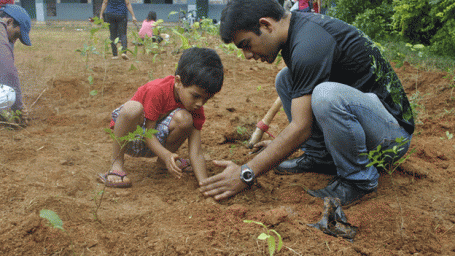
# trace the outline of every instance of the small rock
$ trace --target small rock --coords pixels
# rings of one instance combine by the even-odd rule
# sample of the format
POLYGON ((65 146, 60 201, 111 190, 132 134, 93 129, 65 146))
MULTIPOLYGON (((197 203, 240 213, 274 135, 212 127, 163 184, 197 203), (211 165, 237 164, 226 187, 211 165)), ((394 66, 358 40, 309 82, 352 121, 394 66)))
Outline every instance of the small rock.
POLYGON ((120 191, 115 191, 115 195, 118 196, 127 196, 131 194, 131 193, 130 191, 122 190, 118 190, 120 191))

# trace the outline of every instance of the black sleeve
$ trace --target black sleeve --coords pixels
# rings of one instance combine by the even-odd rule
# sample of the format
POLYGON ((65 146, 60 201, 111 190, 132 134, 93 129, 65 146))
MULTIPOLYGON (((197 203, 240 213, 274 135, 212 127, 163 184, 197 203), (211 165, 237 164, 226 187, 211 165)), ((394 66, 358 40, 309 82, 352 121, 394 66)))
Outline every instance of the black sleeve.
POLYGON ((293 77, 292 98, 297 98, 306 95, 311 94, 316 86, 324 81, 328 81, 331 74, 332 65, 336 54, 336 43, 333 37, 323 29, 316 24, 307 24, 308 28, 300 29, 299 32, 293 35, 291 46, 291 69, 293 77))

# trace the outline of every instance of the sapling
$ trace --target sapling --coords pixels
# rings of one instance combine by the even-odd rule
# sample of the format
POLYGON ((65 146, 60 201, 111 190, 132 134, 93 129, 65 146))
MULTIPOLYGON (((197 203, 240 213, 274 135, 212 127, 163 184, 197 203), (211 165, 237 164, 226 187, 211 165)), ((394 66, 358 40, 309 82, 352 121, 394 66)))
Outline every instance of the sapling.
POLYGON ((400 231, 402 231, 403 227, 404 220, 403 220, 401 204, 400 204, 392 175, 397 168, 404 162, 415 152, 415 148, 410 151, 406 156, 402 157, 396 161, 395 161, 398 156, 398 153, 404 150, 404 146, 410 142, 405 138, 401 137, 395 139, 396 145, 389 149, 383 150, 380 144, 376 149, 360 155, 367 155, 370 161, 370 163, 365 167, 375 166, 379 168, 383 168, 390 176, 394 189, 397 202, 400 208, 401 214, 401 227, 400 231))
MULTIPOLYGON (((97 17, 94 17, 93 20, 95 25, 99 25, 99 27, 92 28, 90 31, 90 35, 89 44, 84 44, 82 48, 76 50, 76 52, 80 52, 81 56, 85 56, 85 65, 87 70, 92 71, 89 67, 89 55, 101 55, 104 60, 104 74, 102 88, 102 97, 104 94, 104 86, 107 75, 107 54, 109 51, 112 41, 108 38, 101 40, 101 38, 98 34, 99 31, 103 29, 109 29, 109 23, 105 22, 97 17), (97 47, 100 41, 102 41, 103 45, 100 52, 97 47)), ((90 85, 93 85, 94 81, 93 77, 89 76, 88 80, 90 85)), ((91 90, 89 94, 93 96, 97 95, 97 91, 91 90)), ((119 39, 118 36, 113 43, 118 44, 119 39)))
POLYGON ((69 238, 71 243, 73 254, 75 254, 74 251, 74 245, 72 240, 68 233, 63 227, 63 222, 58 215, 54 212, 50 210, 44 209, 43 208, 40 212, 40 217, 48 220, 51 226, 55 228, 59 229, 65 232, 69 238))
MULTIPOLYGON (((145 141, 145 138, 152 138, 158 131, 154 129, 146 129, 144 130, 139 124, 134 132, 130 132, 126 135, 122 137, 117 137, 111 129, 107 128, 104 129, 114 141, 114 142, 118 143, 122 150, 124 146, 126 146, 128 142, 139 140, 145 141)), ((104 193, 106 186, 104 185, 103 189, 97 194, 101 196, 97 204, 95 195, 94 199, 96 207, 96 208, 94 212, 94 216, 95 220, 99 220, 97 213, 97 212, 101 205, 104 194, 104 193)), ((111 164, 111 169, 114 163, 120 155, 121 150, 120 150, 119 154, 114 158, 111 164)))
POLYGON ((257 239, 262 240, 267 240, 268 244, 269 256, 273 256, 275 252, 275 249, 278 253, 281 249, 283 245, 282 237, 281 236, 278 232, 273 229, 267 229, 267 228, 263 223, 255 221, 249 220, 244 220, 244 223, 253 223, 262 226, 266 231, 265 233, 261 233, 258 237, 257 239), (278 238, 278 245, 276 245, 275 238, 271 233, 271 232, 275 234, 278 238))

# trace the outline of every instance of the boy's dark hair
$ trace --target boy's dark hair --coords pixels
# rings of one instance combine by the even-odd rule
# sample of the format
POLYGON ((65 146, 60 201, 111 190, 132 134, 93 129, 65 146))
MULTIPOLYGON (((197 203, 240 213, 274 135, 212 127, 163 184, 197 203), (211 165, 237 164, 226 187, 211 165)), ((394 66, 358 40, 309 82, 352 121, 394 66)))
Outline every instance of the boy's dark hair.
POLYGON ((175 74, 180 76, 183 86, 187 87, 190 86, 195 85, 205 90, 209 94, 214 94, 219 92, 223 84, 224 74, 224 69, 220 57, 214 50, 206 48, 201 48, 193 47, 185 50, 180 58, 175 74))
POLYGON ((14 27, 20 26, 20 25, 16 20, 6 13, 2 11, 0 11, 0 18, 11 18, 13 19, 13 23, 14 27))
POLYGON ((263 17, 269 17, 279 21, 285 14, 284 8, 279 4, 277 0, 230 0, 222 11, 221 18, 220 33, 222 40, 226 43, 231 43, 236 32, 243 30, 246 31, 251 31, 260 36, 259 23, 259 19, 263 17))
POLYGON ((156 12, 152 11, 150 11, 146 19, 148 21, 156 21, 157 17, 156 12))

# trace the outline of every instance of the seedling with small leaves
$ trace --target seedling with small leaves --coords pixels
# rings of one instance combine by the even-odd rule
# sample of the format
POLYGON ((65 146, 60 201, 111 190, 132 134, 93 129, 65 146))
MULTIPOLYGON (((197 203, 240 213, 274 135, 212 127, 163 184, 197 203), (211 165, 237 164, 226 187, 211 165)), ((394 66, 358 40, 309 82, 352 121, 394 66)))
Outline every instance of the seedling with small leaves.
POLYGON ((269 255, 273 256, 276 250, 278 253, 281 249, 283 245, 283 243, 281 235, 276 231, 272 229, 267 229, 267 228, 263 223, 255 221, 249 220, 244 220, 244 223, 253 223, 262 226, 266 231, 265 233, 261 233, 258 237, 257 239, 262 240, 267 240, 268 245, 269 255), (278 245, 276 244, 275 239, 275 237, 270 233, 274 233, 277 236, 278 240, 278 245))
MULTIPOLYGON (((122 148, 127 145, 128 142, 139 140, 145 141, 145 138, 150 138, 155 135, 158 131, 154 129, 148 129, 144 130, 139 124, 134 132, 130 132, 126 135, 122 137, 117 137, 111 129, 107 128, 104 129, 107 134, 113 139, 113 141, 117 142, 120 146, 122 148)), ((98 193, 98 195, 94 197, 94 200, 96 207, 93 214, 94 214, 94 219, 98 221, 99 219, 97 213, 97 212, 101 205, 105 190, 106 186, 104 186, 102 190, 98 193), (99 194, 100 198, 97 203, 96 199, 99 194)), ((119 156, 118 154, 112 162, 111 167, 115 161, 119 156)))
POLYGON ((446 131, 445 136, 446 134, 446 138, 442 137, 439 138, 443 140, 445 139, 449 140, 453 139, 453 134, 448 131, 446 131))
POLYGON ((73 242, 67 231, 63 228, 63 222, 58 215, 54 212, 50 210, 44 209, 43 208, 40 212, 40 217, 45 219, 49 221, 50 225, 51 226, 55 228, 59 229, 66 233, 67 235, 70 239, 72 247, 73 253, 74 255, 74 247, 73 242))
POLYGON ((393 148, 383 150, 381 144, 374 150, 369 151, 369 153, 364 153, 360 155, 367 155, 370 161, 370 162, 366 167, 374 166, 385 169, 389 175, 392 175, 395 170, 415 152, 415 149, 410 151, 407 156, 403 157, 396 161, 395 160, 397 157, 398 153, 405 149, 402 147, 410 141, 402 137, 394 139, 398 145, 393 146, 393 148))
MULTIPOLYGON (((402 137, 394 139, 397 144, 390 149, 382 149, 381 144, 374 150, 372 150, 368 153, 364 153, 360 155, 367 155, 370 161, 370 163, 365 167, 375 166, 380 168, 384 168, 390 176, 393 186, 394 184, 392 173, 415 152, 415 148, 410 151, 406 156, 402 157, 396 161, 394 160, 398 157, 398 153, 404 150, 404 146, 410 141, 406 139, 402 137)), ((400 233, 403 229, 404 223, 403 214, 400 202, 399 203, 398 196, 394 185, 394 189, 397 202, 400 207, 401 215, 401 226, 400 233)))

